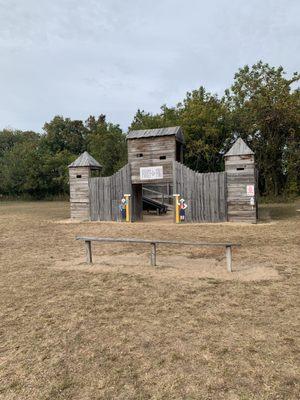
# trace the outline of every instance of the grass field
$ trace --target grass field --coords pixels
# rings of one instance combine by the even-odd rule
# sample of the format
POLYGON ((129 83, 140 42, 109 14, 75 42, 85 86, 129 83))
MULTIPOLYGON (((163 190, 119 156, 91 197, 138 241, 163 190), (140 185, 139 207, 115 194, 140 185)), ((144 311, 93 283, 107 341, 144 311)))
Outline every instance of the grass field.
POLYGON ((254 225, 232 224, 200 224, 175 226, 170 223, 158 222, 129 224, 115 223, 71 223, 68 219, 68 204, 56 202, 40 203, 2 202, 0 209, 0 399, 32 400, 39 399, 212 399, 248 400, 253 399, 299 399, 299 316, 300 218, 286 214, 284 218, 254 225), (149 247, 143 245, 95 244, 95 264, 90 267, 84 264, 84 244, 74 240, 76 235, 119 236, 187 240, 229 241, 242 243, 242 247, 233 252, 233 274, 227 273, 224 250, 217 249, 158 247, 158 266, 155 270, 148 265, 149 247))

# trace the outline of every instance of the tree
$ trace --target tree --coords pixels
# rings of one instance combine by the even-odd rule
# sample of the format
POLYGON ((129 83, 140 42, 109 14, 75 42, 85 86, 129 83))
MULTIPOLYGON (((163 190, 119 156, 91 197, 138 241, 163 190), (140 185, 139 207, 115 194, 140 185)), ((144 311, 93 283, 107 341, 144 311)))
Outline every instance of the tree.
POLYGON ((37 170, 37 143, 26 141, 21 141, 8 150, 1 159, 1 188, 3 193, 9 195, 14 196, 31 195, 34 191, 38 181, 32 176, 33 172, 37 170))
POLYGON ((178 116, 178 112, 177 108, 168 108, 165 104, 161 108, 161 112, 157 114, 148 113, 143 110, 138 109, 137 113, 136 113, 132 122, 128 130, 151 129, 161 128, 165 127, 176 126, 179 121, 178 116))
MULTIPOLYGON (((235 75, 233 84, 221 99, 202 88, 187 93, 183 101, 172 107, 163 105, 158 113, 152 114, 138 109, 129 129, 150 129, 182 125, 185 137, 185 164, 195 170, 202 172, 218 171, 223 169, 223 154, 231 145, 238 133, 250 146, 254 151, 259 171, 259 189, 262 194, 276 196, 282 192, 291 195, 300 194, 300 88, 292 89, 300 78, 300 74, 296 73, 288 79, 282 67, 274 68, 261 61, 251 67, 247 66, 240 69, 235 75)), ((68 164, 87 149, 103 166, 102 175, 111 175, 127 163, 126 138, 119 125, 107 122, 105 115, 101 114, 97 117, 90 115, 85 122, 57 116, 44 125, 44 133, 41 135, 36 132, 5 129, 0 132, 0 193, 12 196, 30 196, 38 198, 68 194, 68 164)))
POLYGON ((251 67, 247 66, 243 67, 235 74, 234 83, 230 90, 226 91, 227 102, 232 114, 232 125, 249 144, 255 153, 260 175, 259 187, 263 194, 277 196, 287 180, 286 173, 293 174, 297 171, 284 169, 285 158, 289 152, 287 150, 294 146, 294 137, 299 137, 299 100, 293 93, 291 85, 300 79, 300 74, 294 73, 291 79, 285 79, 285 73, 282 67, 274 68, 261 61, 251 67))
POLYGON ((230 131, 230 122, 228 110, 224 101, 219 99, 215 96, 207 92, 202 87, 192 92, 188 92, 185 99, 174 108, 170 108, 164 105, 159 114, 152 114, 138 110, 129 129, 146 129, 157 128, 180 125, 183 129, 186 141, 185 164, 195 170, 203 172, 216 171, 221 170, 223 161, 221 151, 223 149, 225 140, 229 137, 230 131))
POLYGON ((78 120, 72 120, 69 118, 65 118, 61 116, 56 116, 49 123, 45 123, 43 128, 45 132, 45 139, 43 143, 49 150, 53 154, 65 150, 73 154, 79 154, 86 150, 86 141, 87 129, 84 125, 82 121, 78 120))
POLYGON ((89 117, 85 124, 88 131, 87 138, 87 148, 91 155, 103 166, 102 175, 109 176, 118 170, 126 164, 127 157, 126 138, 119 126, 111 123, 107 123, 104 115, 100 115, 97 119, 92 116, 89 117))
POLYGON ((35 197, 39 197, 43 198, 48 196, 52 196, 67 195, 69 192, 69 180, 68 165, 73 161, 74 155, 68 151, 64 150, 53 155, 49 152, 45 152, 41 146, 39 153, 40 166, 37 169, 36 181, 37 179, 38 185, 37 189, 34 193, 35 197))
POLYGON ((0 131, 0 160, 6 152, 10 150, 18 143, 28 141, 35 141, 39 139, 39 134, 36 133, 32 131, 24 131, 8 129, 3 129, 5 130, 0 131))
MULTIPOLYGON (((298 130, 291 129, 284 152, 283 158, 284 162, 283 165, 286 176, 286 193, 293 196, 300 194, 300 128, 300 111, 295 116, 298 122, 297 121, 298 130)), ((298 109, 300 110, 300 90, 296 90, 292 95, 296 104, 298 109)))
POLYGON ((183 128, 186 140, 186 148, 185 161, 188 166, 193 169, 202 172, 207 172, 220 171, 223 166, 223 157, 222 152, 225 143, 230 134, 230 122, 228 110, 224 101, 206 91, 202 86, 199 89, 187 94, 182 104, 178 105, 180 120, 180 124, 183 128))

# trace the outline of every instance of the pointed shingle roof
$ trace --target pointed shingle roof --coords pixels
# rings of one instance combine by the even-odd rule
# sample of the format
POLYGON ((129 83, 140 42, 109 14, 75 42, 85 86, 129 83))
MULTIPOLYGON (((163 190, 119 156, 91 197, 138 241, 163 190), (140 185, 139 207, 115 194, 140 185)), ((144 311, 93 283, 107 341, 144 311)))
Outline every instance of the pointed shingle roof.
POLYGON ((131 131, 127 134, 126 139, 131 139, 146 138, 150 137, 169 136, 174 135, 177 139, 179 141, 184 143, 184 139, 182 130, 180 126, 176 126, 174 127, 160 128, 156 129, 134 130, 131 131))
POLYGON ((226 156, 247 155, 254 155, 254 153, 248 146, 244 141, 242 138, 238 138, 231 148, 229 150, 225 155, 226 156))
POLYGON ((78 167, 89 167, 93 169, 99 169, 103 167, 86 151, 80 155, 77 159, 68 166, 69 168, 78 167))

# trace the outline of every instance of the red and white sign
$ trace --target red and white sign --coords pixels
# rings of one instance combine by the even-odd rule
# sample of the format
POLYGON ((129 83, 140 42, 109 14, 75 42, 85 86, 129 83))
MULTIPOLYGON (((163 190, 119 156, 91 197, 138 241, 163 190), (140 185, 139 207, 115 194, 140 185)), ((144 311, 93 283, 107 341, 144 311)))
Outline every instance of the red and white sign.
POLYGON ((246 188, 247 196, 249 196, 253 197, 255 194, 255 192, 254 185, 247 185, 246 188))

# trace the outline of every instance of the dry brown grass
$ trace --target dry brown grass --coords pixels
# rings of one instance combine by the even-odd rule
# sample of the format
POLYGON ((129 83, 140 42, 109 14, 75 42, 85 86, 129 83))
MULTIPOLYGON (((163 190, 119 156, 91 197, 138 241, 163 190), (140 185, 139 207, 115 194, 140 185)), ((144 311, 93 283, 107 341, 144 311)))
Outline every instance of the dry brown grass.
POLYGON ((268 399, 299 399, 299 218, 254 225, 230 224, 204 224, 176 226, 169 224, 67 223, 68 203, 0 203, 0 399, 31 399, 229 399, 233 400, 268 399), (131 237, 223 241, 241 242, 242 248, 234 251, 234 274, 227 274, 223 250, 164 247, 158 253, 159 268, 153 270, 147 265, 149 249, 143 246, 125 245, 95 245, 95 264, 92 268, 85 265, 83 244, 74 240, 75 235, 127 236, 131 237))

